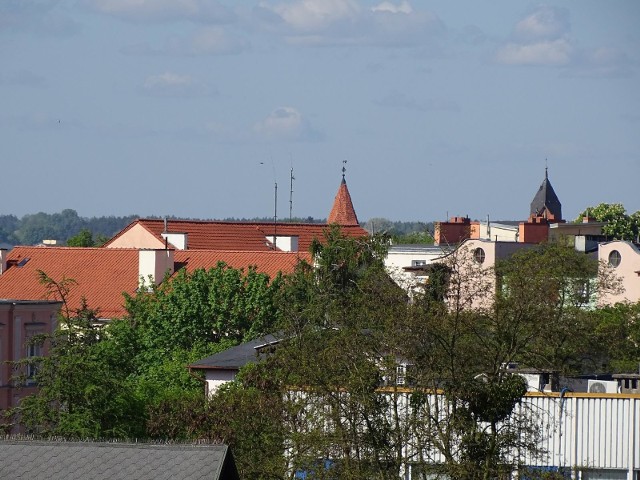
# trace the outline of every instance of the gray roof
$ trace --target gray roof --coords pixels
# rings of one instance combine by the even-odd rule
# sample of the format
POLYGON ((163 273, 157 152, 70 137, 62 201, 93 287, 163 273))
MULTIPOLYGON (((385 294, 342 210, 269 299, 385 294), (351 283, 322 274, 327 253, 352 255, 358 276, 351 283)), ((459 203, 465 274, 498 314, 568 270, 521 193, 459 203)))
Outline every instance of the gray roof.
POLYGON ((257 361, 264 356, 264 347, 279 343, 279 338, 273 335, 266 335, 266 336, 241 344, 200 360, 190 365, 191 368, 230 370, 237 370, 248 363, 257 361))
POLYGON ((239 478, 233 459, 227 445, 187 445, 79 442, 19 440, 0 440, 0 478, 16 480, 130 480, 235 480, 239 478))
POLYGON ((530 215, 542 215, 545 209, 545 208, 554 215, 555 219, 558 220, 562 219, 561 208, 561 204, 548 178, 548 172, 545 168, 545 177, 530 206, 530 215))

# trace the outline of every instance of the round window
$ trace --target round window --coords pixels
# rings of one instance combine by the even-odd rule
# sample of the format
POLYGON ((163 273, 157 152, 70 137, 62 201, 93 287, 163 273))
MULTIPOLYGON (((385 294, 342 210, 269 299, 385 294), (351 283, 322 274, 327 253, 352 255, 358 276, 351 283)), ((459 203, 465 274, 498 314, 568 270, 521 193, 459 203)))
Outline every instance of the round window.
POLYGON ((474 260, 478 263, 483 263, 485 260, 485 251, 481 248, 479 247, 474 250, 473 254, 474 260))
POLYGON ((619 251, 615 250, 614 250, 609 253, 608 261, 609 265, 614 266, 612 267, 617 267, 620 265, 621 259, 621 255, 619 251))

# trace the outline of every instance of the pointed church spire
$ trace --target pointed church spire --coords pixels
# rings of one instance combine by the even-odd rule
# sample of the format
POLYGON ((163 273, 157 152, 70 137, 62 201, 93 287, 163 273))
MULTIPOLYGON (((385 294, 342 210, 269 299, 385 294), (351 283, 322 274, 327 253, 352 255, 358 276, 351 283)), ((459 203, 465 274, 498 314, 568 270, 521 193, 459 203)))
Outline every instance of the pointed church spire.
POLYGON ((562 221, 561 204, 548 178, 548 168, 545 164, 545 177, 534 198, 530 206, 530 216, 541 216, 549 220, 558 221, 562 221))
POLYGON ((342 180, 334 200, 333 206, 328 217, 328 223, 334 223, 345 226, 359 225, 358 221, 348 188, 346 184, 345 176, 346 170, 346 160, 344 160, 342 170, 342 180))

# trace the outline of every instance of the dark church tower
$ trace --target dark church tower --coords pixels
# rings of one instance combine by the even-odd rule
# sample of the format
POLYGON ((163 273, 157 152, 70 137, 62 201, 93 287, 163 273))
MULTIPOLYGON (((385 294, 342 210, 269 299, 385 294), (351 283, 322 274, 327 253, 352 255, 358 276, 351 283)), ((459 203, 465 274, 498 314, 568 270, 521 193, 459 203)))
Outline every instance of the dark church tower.
POLYGON ((548 169, 545 167, 545 177, 536 194, 530 206, 530 216, 533 217, 543 218, 551 222, 562 222, 561 204, 548 178, 548 169))

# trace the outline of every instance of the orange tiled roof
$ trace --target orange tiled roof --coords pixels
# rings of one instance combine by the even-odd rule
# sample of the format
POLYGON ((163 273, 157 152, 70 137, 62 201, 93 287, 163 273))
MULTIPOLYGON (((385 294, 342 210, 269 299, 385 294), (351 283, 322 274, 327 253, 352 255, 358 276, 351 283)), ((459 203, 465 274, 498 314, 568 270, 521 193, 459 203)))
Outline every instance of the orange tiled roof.
POLYGON ((247 270, 249 266, 255 266, 258 272, 267 274, 270 278, 274 278, 279 272, 286 273, 292 273, 300 259, 311 263, 311 257, 310 253, 282 252, 276 251, 260 252, 234 251, 190 250, 175 250, 176 271, 184 267, 190 272, 198 268, 208 269, 214 267, 221 261, 234 268, 247 270))
MULTIPOLYGON (((117 318, 125 315, 123 292, 133 294, 139 285, 139 250, 121 248, 115 249, 99 248, 49 247, 16 247, 7 254, 8 269, 0 276, 0 298, 23 300, 46 300, 46 288, 39 283, 38 270, 42 270, 50 277, 57 281, 67 278, 72 278, 78 283, 71 288, 68 300, 71 309, 79 308, 82 297, 86 298, 89 307, 99 309, 101 318, 117 318)), ((249 266, 256 266, 257 270, 273 278, 278 272, 291 273, 300 259, 311 261, 310 253, 289 253, 270 250, 258 252, 238 251, 179 250, 174 252, 175 270, 182 268, 192 271, 198 268, 213 268, 221 261, 233 268, 242 268, 247 270, 249 266)))
POLYGON ((99 309, 101 318, 112 318, 124 315, 122 292, 133 293, 138 286, 138 251, 134 249, 115 249, 60 247, 29 247, 17 246, 6 255, 9 267, 0 277, 0 297, 24 300, 39 300, 46 299, 46 289, 38 280, 38 270, 42 270, 50 277, 59 282, 64 277, 73 279, 78 283, 71 288, 68 301, 71 308, 79 308, 82 296, 86 298, 89 307, 99 309), (20 262, 25 264, 18 266, 20 262))
MULTIPOLYGON (((314 238, 322 239, 324 230, 329 226, 325 224, 305 223, 234 222, 182 220, 168 220, 167 229, 171 232, 188 234, 188 250, 215 250, 238 251, 272 251, 272 246, 265 237, 276 235, 289 236, 298 236, 298 251, 307 252, 314 238)), ((154 235, 160 242, 164 241, 161 235, 164 231, 164 219, 139 219, 133 222, 104 245, 107 246, 135 226, 139 224, 154 235)), ((356 224, 343 226, 343 232, 349 236, 359 237, 368 235, 366 231, 358 225, 356 220, 356 224)))
POLYGON ((359 224, 347 185, 344 176, 343 178, 335 198, 333 206, 328 218, 328 223, 336 223, 342 226, 358 226, 359 224))

